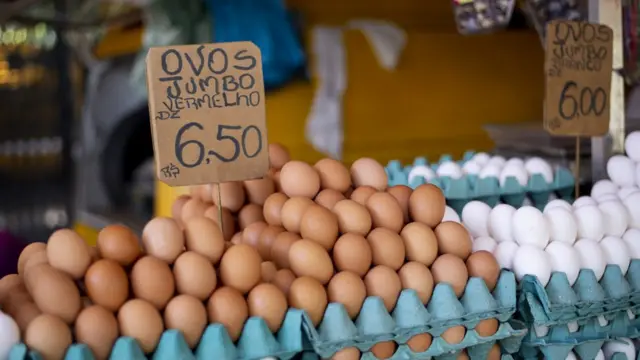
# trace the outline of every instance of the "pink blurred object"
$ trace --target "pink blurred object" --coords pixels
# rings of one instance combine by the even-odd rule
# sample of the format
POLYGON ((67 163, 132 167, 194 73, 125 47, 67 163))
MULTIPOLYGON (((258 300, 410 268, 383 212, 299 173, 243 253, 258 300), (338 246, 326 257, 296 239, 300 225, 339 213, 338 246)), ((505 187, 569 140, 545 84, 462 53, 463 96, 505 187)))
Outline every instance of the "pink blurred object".
POLYGON ((16 273, 18 258, 22 250, 26 245, 25 240, 17 237, 6 231, 0 231, 0 278, 9 274, 16 273))

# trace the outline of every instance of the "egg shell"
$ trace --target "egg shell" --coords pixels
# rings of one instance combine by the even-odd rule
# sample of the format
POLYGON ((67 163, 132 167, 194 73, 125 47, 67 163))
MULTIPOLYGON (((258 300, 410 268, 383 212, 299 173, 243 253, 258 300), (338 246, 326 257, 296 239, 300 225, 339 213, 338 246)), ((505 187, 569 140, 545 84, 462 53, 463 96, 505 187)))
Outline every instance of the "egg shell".
POLYGON ((434 286, 434 279, 429 269, 424 264, 414 261, 410 261, 403 265, 398 272, 403 289, 411 289, 415 290, 422 303, 426 305, 430 301, 434 286))
POLYGON ((333 264, 329 255, 325 249, 320 245, 313 241, 305 239, 301 239, 293 243, 289 251, 289 262, 292 270, 296 276, 308 276, 317 280, 322 284, 327 284, 333 275, 334 271, 333 264))
POLYGON ((374 267, 365 275, 364 280, 368 296, 377 296, 382 299, 386 309, 391 312, 395 306, 402 287, 400 278, 394 270, 384 265, 379 265, 374 267))
POLYGON ((91 262, 91 255, 89 252, 88 246, 82 237, 72 230, 68 229, 61 229, 54 232, 48 239, 46 248, 47 258, 50 265, 55 268, 66 273, 74 279, 81 279, 91 262))
POLYGON ((351 319, 355 319, 358 315, 366 297, 367 293, 364 281, 355 273, 347 271, 342 271, 333 276, 327 286, 327 293, 329 302, 335 302, 343 304, 347 312, 351 319))
POLYGON ((42 314, 33 320, 29 325, 25 332, 24 339, 24 343, 31 349, 36 351, 44 359, 48 360, 59 359, 63 359, 67 349, 72 344, 72 335, 69 326, 59 318, 53 315, 47 314, 42 314))
POLYGON ((632 340, 628 338, 621 338, 616 341, 609 341, 605 342, 602 348, 604 355, 605 359, 611 359, 615 353, 621 353, 625 355, 627 359, 634 359, 636 356, 636 350, 632 340))
POLYGON ((218 224, 205 217, 193 218, 186 222, 184 232, 186 249, 197 253, 208 259, 212 263, 217 265, 225 249, 225 240, 221 229, 218 224))
POLYGON ((544 250, 536 246, 528 244, 520 246, 515 253, 513 259, 513 270, 518 280, 522 280, 525 275, 532 275, 538 278, 538 279, 544 287, 549 282, 551 275, 551 263, 547 254, 544 250))
POLYGON ((594 273, 597 279, 600 280, 604 273, 607 264, 605 256, 597 241, 589 239, 579 239, 574 245, 574 249, 576 249, 580 258, 581 268, 586 269, 591 269, 594 273))
POLYGON ((283 145, 276 143, 270 143, 268 146, 269 158, 270 168, 281 169, 290 159, 290 155, 287 149, 283 145))
POLYGON ((243 295, 238 290, 226 286, 216 289, 207 302, 207 309, 208 319, 210 323, 219 323, 224 326, 233 342, 237 341, 242 331, 243 326, 249 315, 248 305, 243 295))
POLYGON ((44 312, 58 317, 69 324, 73 323, 81 308, 80 294, 76 285, 70 277, 64 273, 46 264, 40 264, 28 271, 25 275, 24 279, 26 286, 38 307, 44 312))
POLYGON ((13 346, 18 344, 20 341, 20 330, 17 324, 11 317, 4 313, 0 313, 0 334, 3 336, 0 336, 0 358, 5 359, 9 359, 9 355, 13 346))
POLYGON ((418 222, 413 222, 404 226, 400 233, 405 248, 406 258, 410 261, 416 261, 428 266, 430 266, 438 255, 438 240, 433 230, 425 224, 418 222))
POLYGON ((441 190, 437 187, 431 184, 422 184, 415 189, 412 193, 409 200, 409 210, 411 218, 415 221, 421 222, 433 228, 437 226, 444 216, 445 206, 445 198, 441 190))
POLYGON ((283 193, 276 192, 270 195, 265 201, 263 208, 263 215, 266 222, 270 225, 278 226, 282 226, 282 209, 284 205, 289 198, 283 193))
POLYGON ((625 233, 622 238, 625 242, 629 251, 631 259, 640 259, 640 229, 628 229, 625 233))
MULTIPOLYGON (((245 180, 243 183, 244 187, 247 197, 248 202, 262 206, 263 206, 266 200, 269 196, 275 192, 275 183, 273 179, 269 177, 263 177, 265 178, 250 180, 245 180)), ((312 186, 310 183, 308 186, 312 186)))
POLYGON ((324 207, 317 205, 308 207, 304 214, 300 223, 300 235, 304 238, 314 241, 323 247, 328 250, 332 249, 339 235, 339 221, 336 215, 332 212, 324 207))
POLYGON ((545 213, 550 209, 557 207, 561 207, 569 211, 573 211, 573 208, 571 204, 570 204, 566 201, 562 199, 556 199, 549 201, 545 206, 543 212, 546 212, 545 213))
POLYGON ((212 264, 207 258, 195 252, 190 251, 186 251, 179 256, 176 260, 173 267, 173 271, 176 287, 176 291, 180 294, 190 295, 202 301, 207 299, 211 295, 217 284, 217 276, 212 264))
POLYGON ((630 186, 636 185, 635 178, 635 164, 631 159, 624 155, 613 155, 607 162, 606 168, 608 177, 612 182, 621 187, 630 186))
POLYGON ((551 266, 551 270, 557 272, 565 273, 571 287, 574 284, 578 277, 581 265, 579 254, 570 243, 556 241, 552 241, 545 250, 548 256, 551 266))
POLYGON ((388 178, 383 166, 375 160, 370 158, 360 158, 351 165, 350 173, 353 184, 357 187, 364 186, 370 186, 379 191, 383 191, 387 188, 388 178))
POLYGON ((593 205, 587 205, 574 209, 574 215, 578 229, 578 237, 581 238, 591 239, 597 241, 601 240, 604 236, 605 228, 603 214, 597 206, 593 205))
POLYGON ((489 291, 493 291, 498 281, 500 273, 500 267, 497 261, 491 252, 485 251, 478 251, 470 255, 466 261, 466 265, 469 277, 478 277, 483 279, 489 291))
POLYGON ((490 211, 488 219, 488 235, 489 235, 498 242, 509 241, 514 241, 512 231, 512 219, 516 211, 516 210, 513 206, 506 204, 498 204, 490 211))
POLYGON ((303 276, 295 279, 291 284, 288 295, 288 304, 292 307, 305 310, 312 322, 316 327, 320 324, 328 303, 327 293, 321 283, 311 277, 303 276))
POLYGON ((112 312, 98 305, 92 305, 83 309, 78 316, 74 325, 74 331, 76 342, 86 344, 91 350, 97 360, 104 360, 108 359, 113 346, 119 335, 118 323, 116 318, 112 312))
POLYGON ((301 238, 298 234, 285 231, 277 234, 274 242, 271 247, 270 257, 275 263, 278 267, 283 268, 290 268, 289 258, 289 254, 290 248, 294 242, 301 239, 301 238))
POLYGON ((263 209, 261 205, 251 203, 243 206, 237 214, 238 229, 242 230, 252 223, 265 221, 263 213, 263 209))
POLYGON ((521 246, 526 245, 532 245, 544 250, 550 239, 549 230, 546 220, 542 213, 536 208, 531 206, 524 206, 518 209, 517 209, 512 218, 512 228, 514 240, 521 246))
POLYGON ((365 206, 353 200, 346 199, 336 203, 332 209, 337 218, 339 230, 342 233, 353 233, 365 236, 368 234, 372 227, 373 222, 371 215, 365 206))
POLYGON ((120 330, 122 336, 128 336, 134 338, 145 354, 148 354, 154 351, 159 342, 161 336, 164 329, 164 324, 163 319, 159 311, 150 303, 141 299, 131 299, 124 304, 120 309, 117 315, 120 330))
POLYGON ((389 188, 386 191, 394 197, 400 206, 402 210, 405 224, 410 222, 409 207, 409 201, 411 194, 414 191, 410 187, 403 185, 396 185, 389 188))
POLYGON ((84 276, 84 282, 86 289, 86 293, 94 304, 100 305, 112 312, 116 312, 129 297, 129 279, 125 271, 120 264, 112 260, 106 259, 101 259, 91 265, 84 276))
POLYGON ((436 173, 439 177, 448 177, 452 179, 459 179, 463 177, 464 173, 461 167, 457 163, 450 161, 445 161, 438 166, 436 173))
POLYGON ((340 201, 346 199, 344 194, 332 189, 325 189, 320 191, 314 200, 317 204, 324 207, 329 210, 332 210, 335 205, 340 201))
POLYGON ((17 270, 18 274, 22 275, 24 271, 24 266, 32 254, 44 252, 46 255, 46 244, 41 242, 35 242, 26 246, 22 251, 18 259, 17 270))
POLYGON ((610 264, 619 266, 623 275, 626 274, 629 267, 631 258, 629 254, 629 250, 625 242, 620 238, 612 236, 607 236, 600 241, 600 246, 604 254, 607 264, 610 264))
POLYGON ((365 275, 371 266, 373 257, 371 248, 367 240, 362 235, 350 233, 346 233, 338 239, 334 247, 332 255, 335 266, 338 271, 350 271, 355 273, 362 277, 365 275))
POLYGON ((605 179, 602 180, 598 180, 592 187, 590 195, 593 199, 599 200, 602 196, 611 194, 616 196, 619 189, 619 186, 614 183, 611 180, 605 179))
POLYGON ((629 215, 627 209, 621 201, 614 200, 598 203, 598 207, 603 217, 604 233, 605 235, 610 236, 621 237, 627 229, 629 220, 629 215))
POLYGON ((320 176, 315 168, 308 164, 300 161, 290 161, 283 166, 280 173, 280 182, 283 192, 290 197, 304 197, 310 199, 314 198, 319 191, 320 190, 321 182, 320 176))
POLYGON ((282 208, 281 213, 282 224, 284 228, 288 231, 296 233, 300 233, 300 223, 306 209, 316 204, 311 199, 304 197, 293 197, 286 201, 282 208))
POLYGON ((438 257, 432 265, 431 268, 432 275, 435 283, 447 283, 451 285, 457 297, 462 296, 468 279, 468 270, 463 260, 456 256, 449 254, 443 254, 438 257))
POLYGON ((439 254, 452 254, 464 260, 472 253, 472 244, 469 233, 463 225, 455 222, 442 222, 434 230, 434 232, 438 242, 438 250, 439 254))
POLYGON ((250 316, 257 316, 263 318, 271 331, 275 333, 279 330, 287 311, 287 300, 284 293, 275 285, 266 283, 262 283, 253 288, 249 293, 247 297, 247 302, 250 316))
POLYGON ((263 261, 264 260, 271 260, 270 255, 272 246, 276 239, 277 235, 285 231, 283 227, 270 225, 261 232, 258 240, 258 244, 257 249, 263 261))
POLYGON ((441 222, 450 221, 452 221, 460 223, 461 221, 460 217, 454 209, 448 206, 445 207, 445 212, 443 218, 441 222))
MULTIPOLYGON (((170 218, 162 217, 155 217, 146 224, 143 230, 142 237, 142 242, 146 253, 166 262, 171 265, 184 249, 185 245, 184 235, 182 230, 176 221, 170 218)), ((194 216, 190 216, 182 221, 185 223, 194 216)), ((203 216, 200 213, 198 217, 203 216)))
POLYGON ((575 218, 570 210, 567 210, 563 207, 556 207, 547 210, 544 212, 544 216, 547 222, 551 242, 552 241, 564 242, 571 245, 576 241, 578 234, 578 226, 575 218))
POLYGON ((545 160, 539 157, 533 157, 528 159, 524 164, 525 169, 530 176, 538 174, 544 178, 547 183, 553 183, 553 170, 550 164, 545 160))
POLYGON ((407 345, 412 351, 416 353, 420 353, 425 351, 431 346, 432 342, 432 336, 428 333, 418 334, 413 336, 407 341, 407 345))
POLYGON ((428 181, 437 177, 438 176, 430 167, 423 165, 417 165, 412 167, 408 175, 408 183, 412 183, 415 179, 421 177, 428 181))
POLYGON ((232 287, 244 294, 248 293, 252 288, 260 282, 262 277, 261 270, 261 266, 262 260, 257 250, 246 244, 241 244, 230 247, 223 255, 218 270, 219 279, 223 285, 232 287))
POLYGON ((461 216, 462 221, 473 237, 489 236, 489 231, 488 226, 490 213, 492 209, 485 203, 478 201, 471 201, 464 206, 461 216))
POLYGON ((314 166, 320 177, 321 189, 331 189, 341 193, 343 193, 347 191, 351 185, 351 175, 349 170, 339 161, 329 158, 325 158, 318 161, 314 166))
POLYGON ((520 186, 524 187, 527 186, 529 176, 523 165, 515 164, 506 164, 503 168, 500 173, 499 180, 500 186, 505 187, 509 178, 512 178, 516 180, 520 186))
POLYGON ((142 250, 138 236, 129 228, 123 225, 113 224, 105 227, 98 233, 97 246, 101 258, 113 260, 123 266, 129 266, 142 255, 142 250))

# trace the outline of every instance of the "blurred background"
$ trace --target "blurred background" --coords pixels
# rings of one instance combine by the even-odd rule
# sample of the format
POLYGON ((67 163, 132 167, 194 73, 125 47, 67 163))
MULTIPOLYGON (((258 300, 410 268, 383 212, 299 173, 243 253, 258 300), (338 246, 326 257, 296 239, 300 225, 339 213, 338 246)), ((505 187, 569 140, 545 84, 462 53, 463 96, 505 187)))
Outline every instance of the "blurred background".
MULTIPOLYGON (((262 49, 268 89, 267 110, 269 140, 287 145, 294 158, 312 162, 329 155, 350 162, 365 155, 385 163, 393 159, 410 162, 416 156, 433 157, 448 153, 458 158, 469 149, 508 154, 536 154, 559 161, 571 162, 574 149, 572 139, 550 138, 540 127, 544 90, 542 34, 543 23, 552 19, 588 19, 589 2, 576 0, 393 0, 287 0, 178 0, 66 0, 0 0, 0 227, 27 241, 44 241, 53 229, 72 225, 89 239, 104 225, 116 221, 136 228, 155 214, 166 214, 170 200, 180 191, 155 182, 144 70, 144 55, 150 46, 254 39, 262 49), (332 76, 340 77, 340 115, 326 114, 314 104, 332 76), (328 139, 339 140, 326 146, 328 139)), ((625 74, 629 105, 636 79, 637 0, 622 2, 625 52, 625 74)), ((589 164, 590 142, 585 140, 582 153, 589 164)), ((634 109, 628 110, 628 128, 633 127, 634 109)))

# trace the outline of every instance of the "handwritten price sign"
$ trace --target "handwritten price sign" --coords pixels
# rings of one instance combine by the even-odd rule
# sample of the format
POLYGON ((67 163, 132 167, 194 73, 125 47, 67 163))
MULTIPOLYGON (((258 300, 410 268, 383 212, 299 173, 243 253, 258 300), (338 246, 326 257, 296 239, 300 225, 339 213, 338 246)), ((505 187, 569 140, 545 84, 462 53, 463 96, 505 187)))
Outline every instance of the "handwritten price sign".
POLYGON ((612 72, 612 55, 613 32, 608 26, 574 21, 551 21, 547 26, 545 65, 546 81, 544 124, 546 131, 554 135, 585 136, 601 136, 607 134, 609 129, 609 109, 612 72))
POLYGON ((151 48, 147 55, 147 83, 149 91, 149 107, 158 179, 172 186, 179 186, 232 181, 260 178, 266 175, 269 165, 268 161, 264 87, 260 50, 251 42, 224 43, 151 48))

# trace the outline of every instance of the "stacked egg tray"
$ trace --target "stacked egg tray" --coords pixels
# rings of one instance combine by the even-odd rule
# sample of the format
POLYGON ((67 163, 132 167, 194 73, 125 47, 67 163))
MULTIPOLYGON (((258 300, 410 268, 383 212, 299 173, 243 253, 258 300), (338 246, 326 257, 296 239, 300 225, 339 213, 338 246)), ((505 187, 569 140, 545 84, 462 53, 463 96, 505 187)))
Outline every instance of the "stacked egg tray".
POLYGON ((582 359, 593 359, 605 341, 620 338, 633 338, 640 337, 640 319, 635 319, 640 313, 640 260, 633 260, 625 276, 617 265, 608 265, 599 283, 592 270, 582 269, 572 288, 564 273, 553 273, 547 286, 543 287, 536 277, 526 276, 522 279, 518 293, 518 316, 531 328, 524 340, 519 354, 525 358, 534 358, 540 351, 545 357, 564 359, 570 351, 574 351, 582 359), (540 334, 539 329, 544 329, 544 335, 540 334))
MULTIPOLYGON (((377 359, 368 350, 378 342, 392 340, 401 345, 391 359, 455 359, 453 355, 465 348, 472 359, 483 359, 497 341, 508 355, 517 352, 527 331, 523 323, 515 320, 510 320, 516 309, 516 283, 514 274, 503 270, 494 291, 490 292, 481 278, 471 278, 466 285, 464 296, 458 299, 449 284, 437 284, 428 305, 424 306, 414 290, 406 289, 401 292, 394 310, 389 314, 380 297, 370 297, 366 299, 356 320, 351 320, 342 304, 330 303, 320 324, 316 329, 304 311, 296 309, 289 309, 278 333, 272 335, 263 319, 254 316, 248 319, 236 344, 234 344, 222 324, 211 324, 205 330, 200 342, 194 351, 189 348, 180 332, 175 330, 168 330, 163 333, 156 351, 147 358, 134 339, 127 337, 117 339, 110 356, 110 360, 176 360, 206 360, 255 360, 271 357, 288 360, 299 354, 311 352, 322 358, 328 358, 340 349, 355 346, 363 352, 361 359, 370 360, 377 359), (413 354, 405 344, 413 335, 429 332, 433 337, 432 345, 423 353, 413 354), (469 329, 460 344, 449 344, 439 337, 448 327, 462 325, 469 329), (473 329, 480 320, 497 318, 500 325, 494 336, 480 337, 473 329)), ((84 344, 74 344, 67 351, 65 360, 94 360, 92 354, 84 344)), ((30 350, 22 343, 12 349, 9 360, 41 360, 40 355, 30 350)))
MULTIPOLYGON (((436 177, 428 181, 423 177, 416 177, 409 182, 409 172, 416 166, 429 166, 435 171, 441 163, 452 160, 451 155, 443 155, 437 163, 429 164, 425 157, 419 157, 414 160, 413 164, 404 166, 397 160, 390 161, 385 168, 389 179, 389 186, 404 185, 415 188, 424 183, 431 183, 442 189, 448 205, 460 214, 467 203, 473 200, 482 201, 493 207, 500 202, 506 203, 517 208, 523 205, 525 199, 529 198, 533 205, 542 210, 549 200, 559 198, 572 202, 575 183, 574 176, 568 169, 560 167, 555 170, 553 183, 548 183, 541 175, 535 174, 530 177, 527 186, 521 186, 515 178, 508 177, 502 187, 497 177, 490 177, 480 178, 476 175, 466 175, 459 179, 454 179, 447 177, 436 177)), ((473 152, 467 152, 458 163, 461 166, 473 156, 473 152)))

